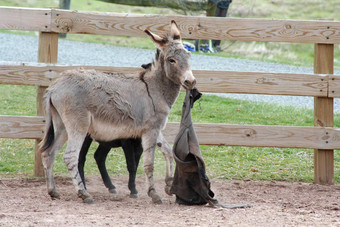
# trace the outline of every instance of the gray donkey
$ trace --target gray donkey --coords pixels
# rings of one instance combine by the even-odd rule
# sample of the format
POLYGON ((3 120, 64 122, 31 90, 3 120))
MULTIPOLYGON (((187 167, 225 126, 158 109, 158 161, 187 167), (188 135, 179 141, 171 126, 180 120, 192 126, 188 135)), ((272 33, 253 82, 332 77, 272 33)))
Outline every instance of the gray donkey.
POLYGON ((158 48, 155 60, 150 67, 135 75, 118 73, 103 73, 92 70, 73 70, 67 71, 47 89, 45 96, 46 129, 45 134, 40 146, 47 184, 48 192, 52 199, 60 198, 55 186, 53 171, 53 164, 57 154, 67 140, 68 142, 64 155, 64 159, 79 197, 86 203, 93 203, 92 197, 86 190, 78 171, 78 158, 84 139, 88 133, 94 139, 100 141, 111 141, 115 139, 134 138, 141 137, 144 154, 144 170, 147 176, 148 188, 148 194, 154 203, 163 202, 154 187, 153 171, 154 165, 154 154, 156 145, 160 146, 167 163, 166 184, 166 191, 169 195, 172 182, 172 169, 173 155, 171 150, 160 131, 165 127, 170 110, 179 95, 181 85, 190 90, 195 86, 196 80, 192 73, 189 62, 190 56, 189 52, 183 47, 179 29, 175 21, 171 21, 171 29, 169 34, 162 37, 145 30, 145 34, 149 35, 158 48))

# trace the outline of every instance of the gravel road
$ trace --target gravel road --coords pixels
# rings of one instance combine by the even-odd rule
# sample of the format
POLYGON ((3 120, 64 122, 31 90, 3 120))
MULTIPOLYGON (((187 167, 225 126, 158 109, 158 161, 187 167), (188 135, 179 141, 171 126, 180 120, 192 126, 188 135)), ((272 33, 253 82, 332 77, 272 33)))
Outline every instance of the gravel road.
MULTIPOLYGON (((138 67, 142 64, 147 63, 152 61, 155 52, 152 50, 148 50, 113 46, 109 45, 76 42, 59 39, 58 64, 65 64, 94 65, 119 66, 131 66, 138 67)), ((211 70, 222 70, 243 71, 266 72, 295 73, 313 73, 313 69, 306 67, 298 67, 280 64, 257 61, 253 60, 215 57, 202 55, 192 55, 191 63, 192 69, 211 70)), ((38 36, 29 36, 0 33, 0 61, 31 62, 37 62, 38 40, 38 36)), ((218 94, 221 96, 245 100, 261 101, 273 103, 277 103, 283 105, 290 105, 310 108, 313 109, 313 97, 283 96, 259 95, 237 94, 218 94)), ((336 113, 340 113, 340 100, 335 98, 334 108, 336 113)), ((340 72, 335 72, 336 74, 340 74, 340 72)))

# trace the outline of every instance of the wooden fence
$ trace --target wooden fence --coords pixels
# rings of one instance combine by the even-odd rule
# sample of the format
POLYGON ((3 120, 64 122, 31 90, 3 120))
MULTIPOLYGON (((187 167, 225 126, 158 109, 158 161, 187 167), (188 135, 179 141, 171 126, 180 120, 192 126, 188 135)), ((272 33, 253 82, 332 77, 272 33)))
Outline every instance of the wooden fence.
MULTIPOLYGON (((0 29, 36 31, 40 32, 39 38, 38 63, 12 63, 0 64, 0 84, 9 84, 37 86, 37 117, 19 116, 0 116, 0 138, 36 139, 38 143, 43 134, 45 121, 43 116, 42 97, 45 90, 52 80, 58 77, 59 72, 79 66, 57 65, 58 41, 58 33, 73 33, 136 36, 145 36, 143 30, 148 29, 158 34, 164 34, 169 28, 169 22, 174 19, 179 25, 183 38, 190 39, 208 39, 273 42, 315 43, 314 74, 270 73, 226 71, 215 71, 195 70, 194 74, 198 82, 197 87, 204 92, 233 93, 243 93, 277 95, 310 96, 314 97, 314 127, 271 126, 259 125, 196 124, 195 127, 201 144, 217 145, 266 147, 315 148, 314 159, 314 182, 322 184, 334 184, 334 149, 340 149, 340 128, 333 128, 333 98, 340 97, 340 75, 333 75, 334 49, 334 44, 340 44, 340 22, 330 21, 305 21, 225 18, 127 14, 83 12, 53 9, 41 9, 0 7, 0 29)), ((136 71, 140 68, 123 67, 84 66, 88 68, 94 68, 100 71, 119 72, 136 71)), ((173 141, 179 127, 178 123, 168 123, 164 133, 169 141, 173 141)), ((41 164, 40 155, 36 151, 35 168, 35 175, 43 175, 43 170, 41 164)))

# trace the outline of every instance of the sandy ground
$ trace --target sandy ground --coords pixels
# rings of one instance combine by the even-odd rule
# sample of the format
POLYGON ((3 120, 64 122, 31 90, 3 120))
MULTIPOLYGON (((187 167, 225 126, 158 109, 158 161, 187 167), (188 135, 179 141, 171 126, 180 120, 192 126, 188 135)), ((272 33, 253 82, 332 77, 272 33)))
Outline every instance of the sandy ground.
POLYGON ((136 199, 129 198, 129 192, 127 188, 127 177, 114 177, 113 181, 119 191, 117 195, 109 194, 101 181, 100 177, 92 176, 87 178, 88 190, 92 195, 95 201, 92 205, 84 204, 77 196, 70 179, 60 177, 56 178, 57 187, 61 196, 61 200, 51 200, 46 191, 45 180, 41 178, 6 178, 0 176, 0 226, 184 226, 314 226, 340 226, 340 185, 325 186, 303 183, 273 182, 236 181, 212 180, 212 190, 216 193, 215 197, 222 203, 246 203, 251 204, 252 208, 234 209, 213 208, 206 206, 185 206, 175 204, 175 196, 168 196, 163 192, 164 182, 161 178, 156 180, 156 187, 163 198, 163 204, 159 205, 152 204, 146 193, 144 177, 137 178, 137 185, 140 197, 136 199))

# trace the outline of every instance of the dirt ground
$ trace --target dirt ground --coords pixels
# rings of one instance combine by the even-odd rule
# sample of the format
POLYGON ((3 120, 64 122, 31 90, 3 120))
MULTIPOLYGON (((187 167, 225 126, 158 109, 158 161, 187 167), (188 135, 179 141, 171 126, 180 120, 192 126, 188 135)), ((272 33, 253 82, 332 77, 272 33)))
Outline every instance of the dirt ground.
POLYGON ((159 205, 152 204, 146 193, 144 176, 137 179, 137 187, 139 191, 139 199, 129 198, 129 192, 127 188, 127 177, 114 177, 113 181, 119 191, 117 195, 109 194, 99 177, 93 176, 87 178, 88 190, 92 195, 95 201, 92 205, 84 204, 77 196, 70 179, 60 177, 56 178, 57 187, 61 196, 61 200, 51 200, 47 193, 44 178, 6 178, 0 176, 0 226, 184 226, 315 226, 340 226, 340 185, 325 186, 303 183, 273 182, 236 181, 212 180, 212 189, 215 193, 215 197, 222 203, 244 203, 251 204, 252 208, 234 209, 213 208, 206 206, 192 206, 176 205, 174 196, 168 196, 163 192, 164 182, 161 178, 156 180, 156 187, 163 198, 163 204, 159 205))

